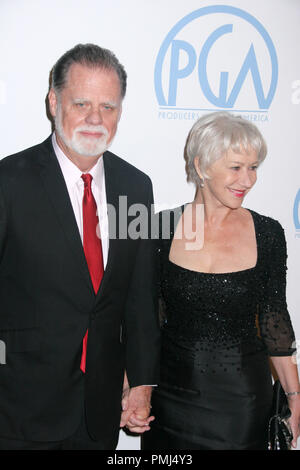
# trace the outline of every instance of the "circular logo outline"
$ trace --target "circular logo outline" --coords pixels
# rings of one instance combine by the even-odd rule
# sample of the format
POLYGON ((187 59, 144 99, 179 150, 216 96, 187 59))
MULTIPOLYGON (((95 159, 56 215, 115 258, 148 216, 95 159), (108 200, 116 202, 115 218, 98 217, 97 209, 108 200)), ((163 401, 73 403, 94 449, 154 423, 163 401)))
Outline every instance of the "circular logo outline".
POLYGON ((154 74, 154 82, 157 99, 160 106, 168 106, 164 95, 162 83, 162 70, 165 57, 171 43, 174 38, 186 25, 197 18, 215 13, 225 13, 233 15, 243 19, 252 25, 257 30, 264 40, 268 49, 270 55, 272 67, 272 75, 270 87, 267 100, 270 106, 276 91, 278 79, 278 61, 276 51, 272 40, 269 34, 262 24, 253 16, 244 10, 239 8, 226 5, 214 5, 205 7, 195 10, 184 17, 173 26, 165 38, 158 53, 155 65, 154 74))

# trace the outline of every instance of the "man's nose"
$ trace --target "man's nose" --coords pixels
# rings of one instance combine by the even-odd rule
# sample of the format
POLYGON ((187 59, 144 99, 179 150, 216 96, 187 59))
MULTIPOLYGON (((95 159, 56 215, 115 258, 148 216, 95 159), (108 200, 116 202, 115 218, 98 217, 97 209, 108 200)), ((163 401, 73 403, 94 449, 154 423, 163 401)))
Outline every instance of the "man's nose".
POLYGON ((103 122, 101 111, 97 109, 91 109, 87 116, 86 117, 86 121, 88 124, 95 125, 101 125, 103 122))

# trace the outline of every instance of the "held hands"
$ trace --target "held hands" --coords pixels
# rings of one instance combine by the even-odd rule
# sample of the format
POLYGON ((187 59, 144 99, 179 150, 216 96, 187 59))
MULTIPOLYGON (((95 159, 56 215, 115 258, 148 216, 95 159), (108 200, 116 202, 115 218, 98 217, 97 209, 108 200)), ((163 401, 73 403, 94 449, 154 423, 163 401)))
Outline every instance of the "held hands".
POLYGON ((122 411, 120 426, 122 428, 126 426, 132 433, 143 433, 150 429, 149 423, 154 420, 154 416, 149 416, 151 408, 150 402, 151 400, 152 386, 141 386, 130 388, 129 387, 126 375, 125 374, 122 402, 122 411))

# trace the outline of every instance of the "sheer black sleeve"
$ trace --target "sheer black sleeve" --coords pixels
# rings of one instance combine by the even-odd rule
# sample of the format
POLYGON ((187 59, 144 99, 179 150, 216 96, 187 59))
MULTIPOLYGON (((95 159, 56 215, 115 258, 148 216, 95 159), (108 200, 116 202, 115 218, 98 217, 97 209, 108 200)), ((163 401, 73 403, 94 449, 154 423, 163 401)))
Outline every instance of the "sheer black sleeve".
POLYGON ((286 275, 287 267, 286 263, 287 259, 286 241, 283 229, 278 222, 268 219, 273 222, 270 225, 270 229, 266 241, 266 253, 267 251, 264 279, 261 286, 262 292, 262 300, 259 309, 259 319, 260 333, 270 356, 291 356, 295 351, 294 344, 295 338, 294 333, 286 301, 286 275))

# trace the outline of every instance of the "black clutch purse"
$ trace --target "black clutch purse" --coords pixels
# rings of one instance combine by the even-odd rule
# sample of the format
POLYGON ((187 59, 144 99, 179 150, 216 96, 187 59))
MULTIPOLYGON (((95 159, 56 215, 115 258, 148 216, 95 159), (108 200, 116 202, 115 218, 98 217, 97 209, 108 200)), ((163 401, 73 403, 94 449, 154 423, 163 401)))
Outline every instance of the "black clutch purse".
POLYGON ((287 421, 291 414, 288 404, 287 398, 279 380, 276 380, 273 386, 273 400, 271 414, 269 421, 268 432, 268 450, 290 450, 293 436, 287 421))

